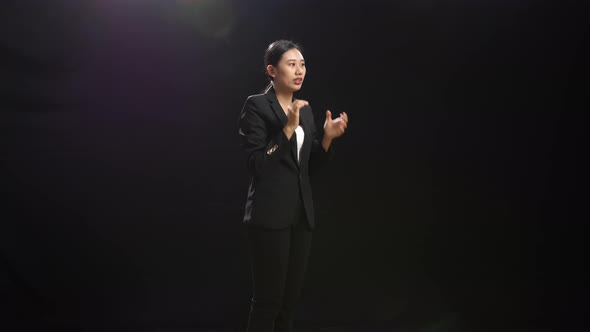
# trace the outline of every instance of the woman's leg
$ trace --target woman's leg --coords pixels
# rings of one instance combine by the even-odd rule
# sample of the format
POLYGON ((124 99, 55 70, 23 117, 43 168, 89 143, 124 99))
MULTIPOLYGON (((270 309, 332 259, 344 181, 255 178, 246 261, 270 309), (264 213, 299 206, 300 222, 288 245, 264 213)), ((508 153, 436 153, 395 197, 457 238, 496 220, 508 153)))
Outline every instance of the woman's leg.
POLYGON ((290 250, 289 261, 283 299, 283 303, 275 324, 275 328, 274 332, 288 332, 292 331, 295 309, 303 286, 310 253, 312 238, 312 232, 309 228, 306 218, 302 217, 295 226, 292 227, 290 242, 290 250))
POLYGON ((275 321, 282 307, 284 290, 289 262, 289 250, 291 238, 291 228, 277 230, 271 229, 258 228, 254 226, 248 226, 248 238, 250 253, 250 258, 252 267, 253 289, 253 294, 248 323, 248 332, 274 332, 275 321))

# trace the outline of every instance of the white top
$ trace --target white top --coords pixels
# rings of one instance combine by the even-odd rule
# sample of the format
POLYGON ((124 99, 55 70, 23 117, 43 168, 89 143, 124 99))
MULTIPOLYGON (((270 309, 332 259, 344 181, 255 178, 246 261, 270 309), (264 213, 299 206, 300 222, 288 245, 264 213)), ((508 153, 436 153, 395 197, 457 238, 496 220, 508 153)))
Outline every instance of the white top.
POLYGON ((301 126, 298 126, 295 131, 297 146, 297 159, 299 162, 300 158, 300 152, 305 136, 304 132, 301 126))

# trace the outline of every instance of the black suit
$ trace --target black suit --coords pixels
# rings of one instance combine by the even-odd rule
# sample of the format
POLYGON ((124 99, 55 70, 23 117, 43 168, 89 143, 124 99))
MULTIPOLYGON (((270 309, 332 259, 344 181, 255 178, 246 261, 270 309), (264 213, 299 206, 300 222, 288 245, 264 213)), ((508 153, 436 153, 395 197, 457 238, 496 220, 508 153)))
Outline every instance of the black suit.
POLYGON ((289 216, 294 215, 299 204, 299 199, 302 199, 307 221, 312 229, 315 227, 314 211, 310 178, 310 166, 311 172, 332 156, 332 150, 325 151, 317 138, 313 114, 310 106, 306 106, 300 109, 300 125, 305 133, 305 137, 300 153, 300 162, 297 161, 296 137, 295 133, 289 141, 284 133, 283 129, 288 120, 276 97, 274 90, 270 89, 266 94, 255 95, 248 97, 242 110, 239 123, 240 127, 241 144, 247 156, 249 173, 251 178, 243 221, 248 224, 252 224, 274 229, 285 228, 292 224, 289 216))
POLYGON ((248 97, 242 110, 239 121, 241 144, 246 154, 250 179, 250 183, 243 220, 248 226, 248 236, 254 289, 248 324, 248 332, 287 332, 292 330, 294 311, 303 283, 311 245, 312 230, 315 226, 310 174, 326 160, 331 158, 332 150, 324 151, 316 136, 316 131, 312 111, 309 106, 300 109, 300 124, 305 134, 297 161, 297 133, 288 140, 283 130, 288 120, 272 88, 267 93, 248 97))

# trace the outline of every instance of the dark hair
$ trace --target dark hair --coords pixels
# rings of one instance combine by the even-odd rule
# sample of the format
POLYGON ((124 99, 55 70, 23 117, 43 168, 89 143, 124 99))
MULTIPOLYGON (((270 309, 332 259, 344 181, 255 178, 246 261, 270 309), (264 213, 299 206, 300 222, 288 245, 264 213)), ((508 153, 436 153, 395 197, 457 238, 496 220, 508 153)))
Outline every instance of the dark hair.
POLYGON ((268 76, 270 81, 268 85, 265 90, 266 93, 272 86, 273 82, 273 78, 269 75, 265 68, 269 65, 277 66, 280 60, 284 53, 292 49, 296 49, 302 53, 303 53, 302 47, 294 42, 289 40, 285 40, 281 39, 273 42, 267 47, 264 57, 264 66, 266 75, 268 76))

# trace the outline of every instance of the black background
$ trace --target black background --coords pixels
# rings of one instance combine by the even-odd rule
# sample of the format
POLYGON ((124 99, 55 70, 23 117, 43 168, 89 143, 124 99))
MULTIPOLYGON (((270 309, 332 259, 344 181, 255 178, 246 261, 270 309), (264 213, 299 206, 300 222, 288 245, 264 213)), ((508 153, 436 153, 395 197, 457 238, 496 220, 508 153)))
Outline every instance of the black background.
POLYGON ((498 1, 269 1, 255 0, 241 1, 4 1, 0 7, 0 133, 2 205, 0 219, 0 300, 2 319, 7 331, 27 328, 65 330, 169 330, 202 327, 240 329, 246 320, 250 294, 250 272, 241 220, 248 181, 237 133, 237 117, 247 96, 261 91, 266 84, 262 58, 266 45, 283 37, 302 43, 308 69, 305 85, 297 97, 310 101, 320 127, 326 110, 349 113, 350 125, 346 135, 333 143, 338 155, 325 176, 314 180, 319 226, 315 235, 311 264, 298 315, 299 327, 357 326, 363 332, 374 326, 421 331, 567 330, 582 321, 584 305, 577 302, 587 290, 583 282, 585 205, 585 122, 588 105, 587 65, 588 17, 580 2, 498 1))

